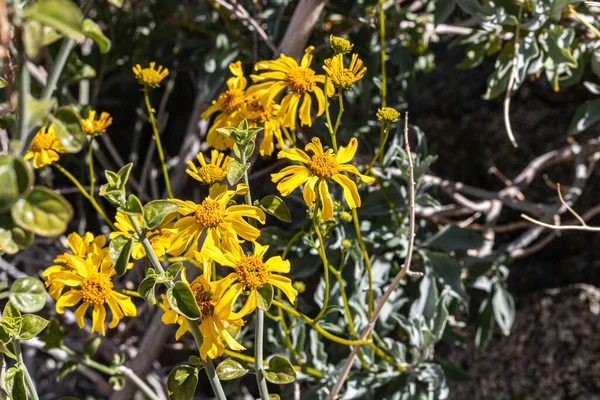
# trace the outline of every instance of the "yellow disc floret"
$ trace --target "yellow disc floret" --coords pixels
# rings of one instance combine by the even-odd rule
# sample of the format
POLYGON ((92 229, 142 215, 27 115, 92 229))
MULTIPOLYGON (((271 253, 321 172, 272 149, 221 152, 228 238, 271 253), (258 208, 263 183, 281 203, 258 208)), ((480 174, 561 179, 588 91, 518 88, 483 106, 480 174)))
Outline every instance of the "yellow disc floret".
POLYGON ((246 286, 252 290, 262 287, 268 281, 269 273, 261 257, 254 255, 248 255, 238 260, 236 267, 236 272, 239 278, 246 286))
POLYGON ((316 175, 322 178, 329 178, 338 173, 339 171, 339 165, 334 154, 330 152, 324 152, 326 153, 317 154, 313 155, 310 162, 308 164, 309 169, 316 175))
POLYGON ((83 300, 87 303, 95 305, 103 305, 110 296, 113 288, 113 283, 108 275, 101 273, 93 274, 87 277, 81 285, 81 288, 83 296, 83 300))
POLYGON ((223 218, 225 214, 225 206, 221 202, 214 200, 210 198, 206 198, 203 202, 198 205, 194 214, 195 219, 197 223, 203 227, 202 229, 210 227, 216 227, 220 223, 223 218))
POLYGON ((295 92, 299 93, 303 93, 308 91, 312 91, 316 85, 315 78, 315 71, 309 68, 303 67, 298 67, 291 70, 287 75, 287 82, 290 89, 295 92))
POLYGON ((161 81, 169 74, 169 70, 159 65, 157 69, 154 68, 156 64, 155 62, 150 62, 148 68, 143 68, 138 64, 133 67, 133 71, 140 84, 147 85, 151 87, 158 87, 161 81))

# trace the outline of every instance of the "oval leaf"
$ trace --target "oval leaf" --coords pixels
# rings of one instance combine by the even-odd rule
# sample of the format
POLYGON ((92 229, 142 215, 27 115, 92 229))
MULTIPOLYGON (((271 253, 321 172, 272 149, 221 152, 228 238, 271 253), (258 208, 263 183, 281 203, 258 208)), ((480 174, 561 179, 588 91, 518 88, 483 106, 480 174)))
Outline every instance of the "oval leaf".
POLYGON ((176 305, 171 304, 178 309, 183 315, 190 319, 198 319, 201 315, 200 310, 196 302, 194 294, 191 289, 189 285, 181 281, 174 284, 172 291, 172 298, 176 303, 176 305))
POLYGON ((131 256, 132 248, 134 242, 133 238, 120 235, 111 240, 109 248, 109 254, 114 266, 116 273, 117 271, 118 276, 122 276, 125 272, 131 256))
POLYGON ((75 40, 81 41, 85 39, 82 29, 83 15, 80 9, 73 1, 67 0, 39 0, 29 4, 24 8, 23 13, 24 18, 28 18, 33 19, 41 23, 54 29, 68 37, 75 40))
POLYGON ((25 229, 45 237, 56 236, 63 233, 67 229, 67 224, 73 216, 73 209, 68 201, 58 194, 44 187, 36 186, 23 198, 16 202, 11 209, 11 215, 15 223, 25 229))
POLYGON ((578 107, 568 129, 568 135, 575 135, 581 133, 600 120, 600 99, 596 99, 585 103, 578 107))
POLYGON ((515 318, 515 304, 512 295, 500 284, 496 284, 494 293, 492 298, 492 302, 495 318, 504 335, 507 336, 510 334, 511 328, 515 318))
POLYGON ((248 373, 248 369, 244 368, 240 363, 230 358, 228 358, 219 364, 216 369, 217 374, 220 380, 231 380, 236 379, 243 376, 248 373))
POLYGON ((12 285, 10 289, 9 296, 10 301, 22 312, 27 313, 34 313, 40 311, 45 306, 46 300, 46 294, 44 284, 38 279, 31 277, 24 277, 16 280, 12 285))
POLYGON ((168 394, 170 399, 179 400, 190 400, 194 395, 198 381, 198 369, 192 366, 186 365, 182 365, 171 370, 168 376, 167 385, 168 394))
POLYGON ((296 378, 296 374, 291 363, 285 358, 281 356, 273 356, 269 361, 268 368, 265 372, 265 378, 270 382, 276 384, 286 384, 293 383, 296 378))
POLYGON ((273 298, 273 288, 271 284, 267 283, 261 287, 257 290, 258 296, 258 307, 264 311, 268 311, 271 305, 273 298))
POLYGON ((138 293, 150 304, 156 304, 155 290, 156 280, 156 276, 148 276, 141 282, 138 288, 138 293))
POLYGON ((291 217, 290 212, 287 206, 282 199, 277 196, 273 195, 269 195, 261 199, 259 205, 262 210, 271 215, 274 216, 280 220, 286 222, 291 222, 291 217))
POLYGON ((140 201, 136 196, 132 194, 128 198, 124 207, 119 207, 118 209, 121 213, 132 216, 143 216, 143 210, 142 205, 140 201))
POLYGON ((157 228, 169 214, 176 212, 179 206, 176 204, 168 200, 155 200, 146 204, 143 208, 143 216, 146 226, 146 228, 151 230, 157 228))
POLYGON ((20 332, 17 338, 19 340, 28 340, 33 338, 38 335, 41 331, 45 329, 49 322, 49 321, 41 317, 34 314, 27 314, 22 317, 21 327, 20 332))
POLYGON ((14 367, 10 368, 6 371, 5 380, 5 388, 8 395, 9 399, 14 400, 26 400, 29 398, 27 396, 24 378, 24 373, 19 364, 14 367))
POLYGON ((9 210, 13 204, 29 190, 33 184, 33 174, 27 163, 23 159, 9 155, 0 155, 0 186, 3 190, 0 190, 0 213, 9 210))
POLYGON ((111 46, 111 41, 103 33, 101 29, 95 22, 90 19, 84 19, 82 26, 82 30, 84 34, 93 40, 98 44, 101 53, 106 53, 110 50, 111 46))
POLYGON ((81 119, 78 113, 70 107, 61 107, 50 117, 55 129, 56 135, 62 146, 70 152, 75 153, 81 150, 86 141, 86 135, 82 128, 81 119))

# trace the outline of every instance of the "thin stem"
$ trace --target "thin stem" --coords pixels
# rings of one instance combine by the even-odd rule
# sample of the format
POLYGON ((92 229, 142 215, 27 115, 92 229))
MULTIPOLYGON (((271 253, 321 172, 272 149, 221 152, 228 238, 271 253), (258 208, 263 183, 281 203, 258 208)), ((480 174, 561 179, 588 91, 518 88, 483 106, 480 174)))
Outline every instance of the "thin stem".
POLYGON ((160 135, 155 119, 154 115, 154 111, 151 105, 148 92, 148 87, 145 85, 143 90, 144 94, 144 98, 150 121, 152 127, 158 153, 165 181, 166 190, 170 198, 174 198, 172 191, 164 154, 163 148, 161 142, 160 135))
POLYGON ((503 106, 503 113, 505 126, 508 137, 513 147, 518 148, 518 144, 513 133, 510 120, 510 112, 511 94, 516 79, 519 48, 520 23, 523 9, 523 4, 521 4, 519 8, 517 19, 517 24, 515 28, 514 43, 512 62, 512 66, 509 77, 505 94, 503 106))
POLYGON ((381 96, 382 98, 381 103, 382 107, 386 107, 387 103, 387 84, 386 61, 386 53, 385 30, 385 14, 383 4, 383 0, 379 0, 379 7, 380 39, 381 52, 380 54, 381 62, 381 73, 382 77, 381 86, 381 96))
POLYGON ((112 222, 108 217, 92 195, 85 190, 85 189, 77 179, 63 167, 57 163, 51 164, 58 169, 64 175, 75 185, 82 194, 90 203, 98 213, 105 221, 111 228, 113 230, 117 230, 112 222))
MULTIPOLYGON (((161 274, 165 272, 148 239, 136 220, 133 216, 129 216, 129 219, 144 248, 147 255, 151 263, 156 269, 161 274)), ((217 375, 211 359, 209 358, 205 366, 208 377, 217 400, 226 400, 226 396, 217 375)), ((194 337, 199 352, 203 342, 203 338, 198 325, 197 321, 193 320, 187 319, 189 329, 194 337)), ((174 286, 173 282, 169 281, 164 283, 170 288, 174 286)))
POLYGON ((318 314, 314 319, 314 323, 315 322, 319 321, 325 314, 328 305, 329 299, 330 284, 329 277, 329 265, 325 250, 325 246, 322 234, 319 227, 318 218, 318 211, 319 197, 315 203, 316 205, 313 215, 313 225, 318 238, 319 242, 318 252, 324 267, 324 278, 325 284, 323 304, 318 314))
POLYGON ((386 143, 389 136, 390 127, 388 122, 383 122, 381 127, 382 131, 381 130, 380 146, 377 152, 365 170, 370 171, 377 160, 379 159, 380 164, 384 163, 383 162, 383 157, 386 143))
POLYGON ((372 275, 371 262, 360 229, 360 224, 357 213, 356 209, 352 209, 352 214, 355 231, 364 260, 367 271, 368 279, 368 317, 370 318, 372 314, 373 306, 373 288, 372 275))
POLYGON ((284 249, 283 253, 282 253, 281 257, 285 260, 287 255, 293 244, 294 243, 305 233, 304 230, 300 230, 291 238, 284 249))
POLYGON ((326 115, 327 126, 331 139, 333 149, 337 148, 337 143, 334 128, 333 130, 333 125, 331 121, 330 110, 330 105, 329 96, 327 92, 328 82, 329 84, 329 78, 327 73, 325 73, 324 88, 326 103, 325 111, 326 115))
POLYGON ((600 38, 600 31, 584 18, 578 13, 572 5, 569 5, 568 8, 569 13, 570 13, 578 20, 589 29, 596 35, 596 37, 600 38))
POLYGON ((121 366, 117 369, 138 388, 148 399, 153 400, 160 400, 154 391, 131 369, 125 366, 121 366))
POLYGON ((28 100, 30 96, 30 76, 24 61, 20 72, 18 106, 19 116, 18 123, 18 136, 20 140, 22 151, 25 151, 26 142, 28 138, 29 129, 28 124, 29 117, 28 106, 28 100))
POLYGON ((21 368, 24 374, 25 382, 27 389, 32 400, 39 400, 35 385, 32 379, 24 362, 19 342, 16 339, 12 341, 13 346, 13 350, 17 358, 17 361, 21 364, 21 368))
MULTIPOLYGON (((266 379, 264 374, 263 355, 264 329, 264 311, 260 308, 256 308, 255 333, 255 364, 256 378, 260 396, 262 400, 270 400, 266 379)), ((243 175, 242 182, 247 185, 248 189, 245 195, 245 200, 248 206, 252 206, 252 199, 249 184, 248 169, 246 169, 243 175)), ((242 165, 246 165, 246 159, 245 148, 242 148, 240 159, 242 165)))
POLYGON ((69 55, 75 44, 75 41, 72 39, 64 39, 59 50, 58 54, 54 60, 52 68, 49 77, 48 75, 47 83, 42 93, 41 98, 45 100, 49 100, 52 96, 56 88, 58 81, 63 70, 65 66, 69 55))
MULTIPOLYGON (((278 308, 279 317, 279 321, 281 322, 282 329, 284 333, 284 338, 289 351, 292 356, 296 362, 301 363, 299 356, 294 347, 291 338, 290 330, 289 329, 281 308, 278 308)), ((278 298, 281 299, 281 291, 282 290, 278 289, 278 298)))
MULTIPOLYGON (((337 97, 338 97, 339 109, 334 128, 334 137, 338 136, 337 135, 341 120, 342 114, 344 113, 343 96, 343 92, 340 90, 337 97)), ((337 144, 334 140, 333 147, 335 152, 337 152, 337 144)))
POLYGON ((114 375, 119 373, 115 369, 107 366, 103 364, 97 362, 93 360, 88 357, 83 357, 79 354, 71 349, 64 345, 59 347, 72 358, 78 362, 85 365, 95 369, 100 372, 110 376, 114 375))
POLYGON ((89 166, 90 186, 90 191, 89 189, 90 196, 94 196, 95 182, 94 164, 93 161, 93 144, 94 138, 92 137, 89 142, 88 151, 89 166))
MULTIPOLYGON (((303 366, 298 366, 294 365, 293 367, 295 371, 300 371, 308 375, 310 375, 316 378, 322 378, 325 376, 321 372, 313 368, 302 365, 303 366)), ((224 353, 229 356, 251 364, 255 364, 255 360, 253 357, 245 355, 241 353, 226 349, 225 348, 224 353)), ((263 361, 264 366, 269 364, 265 361, 263 361)))

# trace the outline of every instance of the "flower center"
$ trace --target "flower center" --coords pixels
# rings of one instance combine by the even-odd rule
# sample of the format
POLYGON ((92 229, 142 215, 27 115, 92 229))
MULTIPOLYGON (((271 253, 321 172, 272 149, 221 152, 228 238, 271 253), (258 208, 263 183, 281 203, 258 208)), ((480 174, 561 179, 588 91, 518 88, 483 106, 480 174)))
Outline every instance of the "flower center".
POLYGON ((254 255, 250 255, 238 260, 236 267, 236 272, 242 282, 252 290, 262 287, 267 281, 269 274, 266 267, 259 256, 254 255))
POLYGON ((209 184, 219 182, 224 179, 227 174, 223 169, 215 165, 211 164, 206 164, 208 165, 202 167, 198 169, 198 176, 205 182, 209 184))
POLYGON ((83 296, 83 300, 88 303, 94 305, 100 305, 104 304, 111 293, 113 286, 113 284, 109 276, 101 273, 89 275, 81 285, 83 296))
POLYGON ((356 78, 354 74, 351 70, 345 68, 340 71, 337 71, 336 75, 337 81, 339 85, 346 89, 350 88, 354 83, 356 80, 356 78))
POLYGON ((220 223, 224 216, 225 212, 225 206, 217 201, 210 198, 206 198, 202 203, 197 206, 194 216, 198 224, 201 225, 201 230, 209 227, 216 227, 220 223))
POLYGON ((311 160, 308 164, 309 169, 316 175, 322 178, 329 178, 338 173, 339 171, 339 165, 332 153, 324 153, 312 156, 311 160))
POLYGON ((262 105, 257 98, 254 98, 246 102, 246 108, 248 112, 253 112, 251 113, 258 112, 263 112, 263 107, 262 105))
POLYGON ((299 93, 303 93, 307 91, 312 91, 316 84, 314 79, 315 73, 312 69, 304 67, 299 67, 292 71, 287 74, 287 82, 290 89, 294 91, 299 93))
POLYGON ((222 110, 227 114, 230 114, 237 110, 244 102, 244 94, 242 90, 236 89, 229 89, 220 95, 217 101, 222 110))
POLYGON ((204 318, 213 315, 214 306, 211 301, 212 300, 212 296, 211 292, 205 291, 202 285, 199 285, 198 289, 194 290, 195 300, 200 310, 201 314, 201 318, 204 318))

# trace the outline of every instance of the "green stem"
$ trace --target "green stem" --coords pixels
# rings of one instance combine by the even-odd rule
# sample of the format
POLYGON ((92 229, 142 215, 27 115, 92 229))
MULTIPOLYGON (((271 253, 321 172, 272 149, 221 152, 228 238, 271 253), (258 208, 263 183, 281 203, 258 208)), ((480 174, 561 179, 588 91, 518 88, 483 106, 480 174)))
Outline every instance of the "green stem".
POLYGON ((352 213, 354 226, 360 249, 364 259, 367 271, 368 277, 368 318, 370 318, 373 310, 373 286, 372 277, 371 262, 360 229, 360 225, 356 209, 352 209, 352 213))
POLYGON ((331 122, 329 97, 327 93, 327 88, 329 79, 327 74, 325 74, 324 87, 326 103, 326 110, 325 108, 326 115, 327 127, 330 134, 331 139, 333 148, 336 149, 337 147, 336 133, 333 128, 332 122, 331 122))
POLYGON ((13 350, 17 358, 17 360, 21 365, 22 370, 24 374, 25 382, 27 389, 32 400, 39 400, 35 385, 32 379, 24 362, 19 342, 16 339, 12 341, 13 346, 13 350))
POLYGON ((317 195, 316 207, 314 211, 313 220, 313 225, 319 241, 319 247, 318 249, 319 255, 324 266, 324 273, 325 287, 324 294, 323 305, 317 316, 314 318, 314 322, 318 321, 324 316, 329 300, 330 283, 329 280, 329 265, 325 250, 325 246, 322 234, 321 233, 318 222, 318 209, 319 199, 317 195))
POLYGON ((47 80, 47 83, 42 93, 42 99, 46 100, 50 100, 56 88, 58 81, 63 70, 65 66, 69 55, 75 44, 75 41, 72 39, 64 39, 59 50, 58 54, 54 60, 52 68, 47 80))
POLYGON ((281 257, 285 260, 287 255, 293 244, 294 243, 305 233, 304 230, 300 230, 291 238, 284 249, 283 253, 282 253, 281 257))
POLYGON ((28 105, 28 101, 30 94, 30 76, 24 61, 20 73, 19 86, 18 109, 19 114, 18 137, 19 137, 22 151, 26 151, 26 147, 28 138, 29 131, 28 122, 29 118, 28 105))
MULTIPOLYGON (((157 271, 161 274, 165 272, 148 239, 136 220, 133 216, 129 216, 129 219, 145 250, 145 252, 150 261, 157 271)), ((214 365, 210 357, 205 365, 205 369, 217 400, 226 400, 226 396, 219 379, 218 379, 214 365)), ((203 342, 203 338, 198 325, 197 321, 193 320, 187 319, 189 329, 194 337, 199 352, 203 342)), ((174 285, 172 281, 164 282, 171 289, 174 285)))
POLYGON ((148 93, 148 89, 146 84, 143 89, 145 102, 149 117, 152 127, 158 153, 164 177, 166 189, 170 198, 174 198, 172 191, 164 154, 163 149, 161 142, 160 135, 155 119, 154 115, 154 111, 151 105, 148 93))
POLYGON ((366 171, 370 171, 377 160, 379 159, 380 164, 384 163, 383 162, 383 157, 386 143, 389 136, 390 127, 388 122, 383 122, 381 126, 380 142, 380 146, 377 152, 369 164, 366 169, 366 171))
POLYGON ((154 392, 133 370, 129 368, 121 365, 118 369, 122 374, 136 386, 140 389, 140 390, 148 399, 153 400, 160 400, 158 396, 154 392))
POLYGON ((93 159, 93 144, 94 138, 92 137, 89 142, 88 152, 89 164, 90 186, 90 188, 89 192, 90 196, 94 196, 95 182, 94 166, 93 159))
POLYGON ((387 84, 386 61, 386 53, 385 30, 385 15, 383 5, 383 0, 379 0, 379 16, 380 30, 381 60, 381 73, 382 77, 381 88, 381 93, 382 99, 381 103, 382 107, 386 107, 387 103, 387 84))
MULTIPOLYGON (((323 373, 313 368, 305 366, 306 365, 298 366, 294 365, 293 368, 297 371, 301 371, 308 375, 315 377, 320 379, 324 377, 323 373)), ((224 353, 229 356, 254 365, 255 360, 254 358, 232 350, 225 349, 224 353)), ((267 361, 262 363, 265 365, 268 365, 267 361)))
POLYGON ((77 187, 82 194, 91 204, 94 208, 105 221, 111 228, 112 230, 116 230, 115 226, 102 209, 95 199, 93 195, 90 195, 76 178, 58 163, 51 164, 58 169, 64 175, 77 187))
MULTIPOLYGON (((262 400, 270 400, 266 379, 264 374, 263 355, 264 329, 264 310, 256 307, 255 336, 255 365, 256 377, 260 396, 262 400)), ((248 206, 252 206, 252 199, 249 184, 248 169, 246 169, 242 179, 243 183, 247 185, 248 189, 245 195, 245 200, 248 206)), ((240 160, 243 166, 246 164, 246 159, 245 148, 241 149, 240 160)))
MULTIPOLYGON (((334 128, 334 137, 338 136, 337 135, 341 120, 342 114, 344 113, 343 96, 343 92, 340 90, 338 94, 339 109, 334 128)), ((337 152, 337 144, 338 143, 334 142, 334 151, 337 152)))

